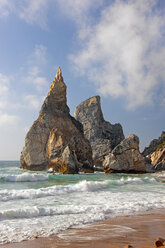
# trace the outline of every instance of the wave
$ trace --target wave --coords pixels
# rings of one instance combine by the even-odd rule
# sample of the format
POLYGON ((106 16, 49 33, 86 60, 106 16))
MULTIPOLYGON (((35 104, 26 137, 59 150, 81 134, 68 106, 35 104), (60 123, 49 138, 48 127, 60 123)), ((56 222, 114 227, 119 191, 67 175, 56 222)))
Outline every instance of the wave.
MULTIPOLYGON (((1 190, 0 193, 0 201, 6 201, 20 199, 30 199, 39 198, 64 194, 78 192, 90 192, 99 191, 103 189, 108 189, 109 187, 116 186, 121 186, 127 184, 145 184, 158 182, 153 178, 149 178, 147 177, 142 179, 137 177, 131 178, 132 177, 128 177, 126 178, 122 177, 121 179, 117 180, 94 181, 90 181, 84 180, 76 184, 62 185, 55 185, 50 187, 44 188, 35 189, 15 190, 1 190)), ((37 181, 47 180, 49 176, 34 174, 29 174, 28 177, 31 181, 39 180, 37 181), (30 179, 29 175, 33 176, 30 179)), ((20 180, 27 180, 26 174, 23 178, 23 173, 20 178, 20 180)), ((16 178, 12 178, 12 180, 16 180, 16 178)), ((18 181, 18 176, 17 179, 18 181)))
POLYGON ((165 171, 162 171, 154 173, 154 176, 161 177, 163 177, 164 179, 165 175, 165 171))
POLYGON ((79 183, 65 186, 66 185, 56 185, 51 187, 36 189, 16 190, 1 190, 0 193, 0 201, 6 201, 20 199, 29 199, 45 197, 49 196, 53 196, 57 195, 62 194, 77 192, 88 192, 97 191, 105 188, 108 187, 108 183, 107 181, 101 182, 96 182, 98 181, 92 182, 84 180, 80 182, 79 183))
POLYGON ((36 217, 47 216, 60 215, 77 214, 84 213, 88 207, 83 208, 85 209, 80 209, 79 205, 78 207, 74 206, 70 205, 72 206, 63 206, 63 208, 53 208, 35 207, 20 209, 12 209, 0 211, 0 220, 8 219, 23 218, 28 218, 28 219, 36 217))
POLYGON ((0 178, 2 181, 13 182, 32 182, 41 181, 45 181, 49 179, 49 175, 46 175, 34 173, 33 174, 31 173, 26 172, 21 174, 15 175, 1 175, 0 178))
POLYGON ((118 185, 133 184, 140 184, 138 183, 142 184, 149 183, 153 183, 157 182, 155 178, 150 178, 146 177, 142 179, 143 178, 135 177, 126 177, 128 178, 122 177, 121 179, 114 181, 114 184, 118 185))

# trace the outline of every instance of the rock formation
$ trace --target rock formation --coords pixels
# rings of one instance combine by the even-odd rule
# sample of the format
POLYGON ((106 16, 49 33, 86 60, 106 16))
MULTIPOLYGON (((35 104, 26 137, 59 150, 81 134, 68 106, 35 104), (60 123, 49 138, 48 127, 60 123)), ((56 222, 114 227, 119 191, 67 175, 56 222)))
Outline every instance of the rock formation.
POLYGON ((158 139, 155 139, 151 141, 149 146, 145 148, 142 154, 144 155, 146 159, 150 160, 151 164, 151 165, 147 167, 147 172, 153 172, 165 170, 165 132, 163 131, 161 135, 158 139))
POLYGON ((82 123, 83 125, 84 133, 85 137, 89 140, 92 148, 93 154, 93 158, 94 162, 93 163, 97 166, 102 166, 103 161, 106 155, 110 153, 124 138, 123 129, 122 131, 122 126, 119 124, 112 125, 112 124, 104 120, 100 104, 100 97, 98 96, 94 96, 83 102, 78 105, 75 110, 74 115, 75 119, 82 123))
POLYGON ((149 155, 156 150, 158 146, 162 144, 164 141, 165 143, 165 132, 163 131, 161 135, 158 139, 155 139, 151 141, 149 146, 147 148, 146 146, 143 152, 142 151, 143 156, 149 156, 147 155, 151 156, 149 155))
POLYGON ((142 154, 147 158, 151 160, 152 167, 149 167, 147 171, 149 172, 153 172, 158 171, 165 170, 165 132, 163 131, 161 135, 158 139, 155 139, 151 141, 149 146, 145 148, 142 154))
POLYGON ((151 155, 151 162, 153 166, 153 170, 158 171, 160 171, 165 170, 165 142, 161 145, 163 146, 158 147, 155 152, 154 151, 151 155))
POLYGON ((43 104, 38 118, 33 124, 26 136, 25 142, 25 146, 21 154, 21 168, 25 169, 34 170, 44 170, 48 168, 53 168, 55 171, 63 173, 76 173, 80 170, 87 169, 92 171, 92 152, 90 144, 88 140, 84 138, 82 124, 73 118, 69 113, 69 109, 67 105, 66 94, 66 86, 63 80, 60 68, 58 70, 53 82, 52 82, 47 96, 43 104))
POLYGON ((118 145, 116 146, 110 154, 106 156, 103 165, 106 173, 113 172, 145 172, 146 170, 146 162, 144 158, 140 152, 139 151, 139 139, 136 135, 132 134, 125 139, 118 145))

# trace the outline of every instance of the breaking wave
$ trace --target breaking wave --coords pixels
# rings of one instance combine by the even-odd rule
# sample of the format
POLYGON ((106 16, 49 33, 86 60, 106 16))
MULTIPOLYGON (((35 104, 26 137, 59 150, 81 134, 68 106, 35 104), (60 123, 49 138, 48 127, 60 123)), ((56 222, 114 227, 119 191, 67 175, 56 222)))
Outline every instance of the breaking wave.
MULTIPOLYGON (((1 190, 0 193, 0 201, 6 201, 20 199, 31 199, 45 197, 50 196, 54 196, 64 194, 80 192, 92 192, 102 190, 114 186, 121 186, 127 184, 138 184, 153 183, 157 182, 154 178, 148 179, 150 178, 143 178, 145 179, 127 177, 127 178, 122 177, 121 179, 117 180, 94 181, 90 181, 84 180, 76 184, 64 185, 57 185, 45 188, 34 189, 16 190, 1 190)), ((33 174, 32 174, 31 181, 36 180, 38 180, 43 181, 48 179, 48 176, 33 174)), ((20 176, 20 180, 27 179, 26 175, 22 176, 21 178, 20 176)), ((18 181, 19 177, 17 177, 18 181)))
POLYGON ((105 188, 109 185, 108 184, 105 180, 105 182, 90 182, 85 180, 76 184, 70 185, 64 186, 66 185, 56 185, 51 187, 36 189, 16 190, 1 190, 0 193, 0 201, 6 201, 18 199, 29 199, 45 197, 49 196, 53 196, 57 195, 62 194, 77 192, 90 192, 100 190, 105 188))
POLYGON ((49 175, 46 175, 34 173, 33 174, 31 173, 26 172, 21 174, 15 175, 1 175, 0 178, 1 180, 11 182, 32 182, 41 181, 45 181, 49 179, 49 175))
POLYGON ((52 208, 36 207, 20 209, 12 209, 8 210, 0 211, 0 220, 6 219, 21 218, 31 218, 45 216, 59 215, 72 214, 79 214, 85 212, 87 207, 85 209, 81 210, 80 207, 72 206, 69 207, 69 209, 67 205, 66 207, 60 208, 52 208))

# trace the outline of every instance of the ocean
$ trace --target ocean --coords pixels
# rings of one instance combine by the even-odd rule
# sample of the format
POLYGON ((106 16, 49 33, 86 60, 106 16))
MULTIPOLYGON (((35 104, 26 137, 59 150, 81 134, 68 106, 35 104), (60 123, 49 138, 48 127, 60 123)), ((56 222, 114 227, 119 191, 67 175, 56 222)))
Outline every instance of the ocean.
POLYGON ((36 237, 45 237, 59 233, 71 227, 79 227, 82 225, 111 218, 118 216, 131 215, 142 213, 152 210, 160 209, 165 207, 165 184, 160 182, 165 180, 165 172, 161 172, 153 174, 107 174, 101 173, 87 174, 69 175, 49 174, 46 172, 34 172, 21 170, 19 161, 0 161, 0 244, 11 242, 19 242, 24 240, 33 239, 36 237))

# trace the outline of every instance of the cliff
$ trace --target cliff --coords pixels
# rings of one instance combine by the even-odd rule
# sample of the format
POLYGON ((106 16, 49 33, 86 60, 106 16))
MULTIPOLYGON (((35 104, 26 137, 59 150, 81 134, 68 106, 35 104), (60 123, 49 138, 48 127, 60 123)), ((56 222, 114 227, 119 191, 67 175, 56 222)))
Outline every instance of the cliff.
POLYGON ((163 131, 161 135, 158 139, 155 139, 151 141, 149 146, 145 148, 142 154, 149 159, 150 159, 152 166, 150 169, 151 172, 158 171, 160 171, 165 170, 165 132, 163 131))
POLYGON ((145 147, 144 151, 142 152, 143 156, 147 156, 149 155, 156 150, 158 146, 162 144, 164 141, 165 143, 165 132, 163 131, 162 130, 161 136, 157 139, 153 139, 150 143, 148 147, 145 147))

